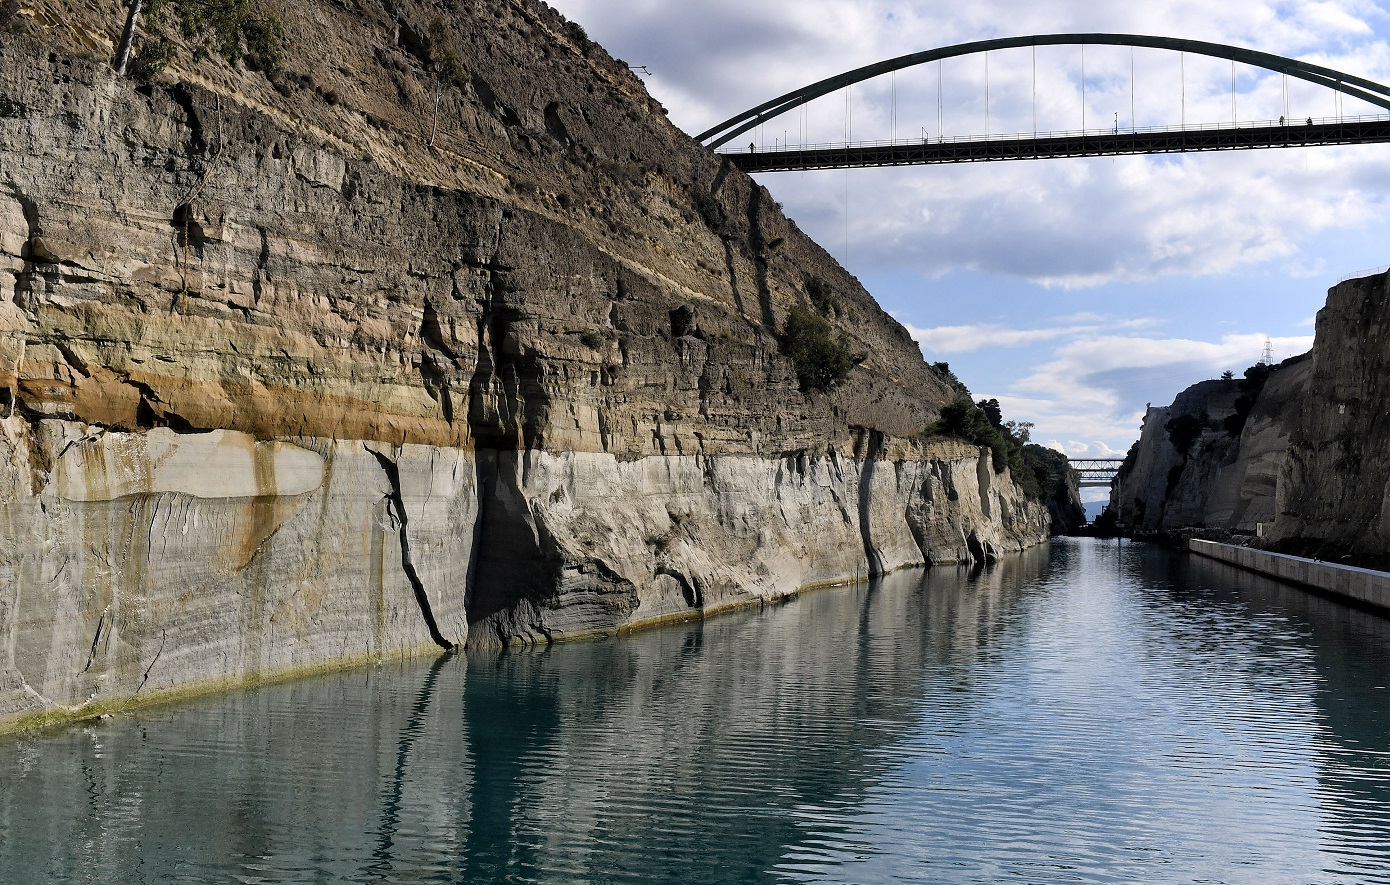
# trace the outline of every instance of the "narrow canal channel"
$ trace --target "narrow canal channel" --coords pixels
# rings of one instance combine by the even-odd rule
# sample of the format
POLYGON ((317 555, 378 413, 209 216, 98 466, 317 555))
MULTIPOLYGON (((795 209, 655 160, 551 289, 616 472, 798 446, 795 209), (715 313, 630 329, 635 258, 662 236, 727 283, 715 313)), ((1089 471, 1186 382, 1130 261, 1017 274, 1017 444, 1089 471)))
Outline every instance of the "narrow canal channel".
POLYGON ((381 667, 140 711, 107 721, 0 739, 0 879, 6 882, 1040 882, 1390 883, 1390 621, 1198 558, 1147 546, 1075 539, 978 571, 949 568, 900 574, 870 586, 812 593, 784 605, 639 635, 532 650, 381 667))

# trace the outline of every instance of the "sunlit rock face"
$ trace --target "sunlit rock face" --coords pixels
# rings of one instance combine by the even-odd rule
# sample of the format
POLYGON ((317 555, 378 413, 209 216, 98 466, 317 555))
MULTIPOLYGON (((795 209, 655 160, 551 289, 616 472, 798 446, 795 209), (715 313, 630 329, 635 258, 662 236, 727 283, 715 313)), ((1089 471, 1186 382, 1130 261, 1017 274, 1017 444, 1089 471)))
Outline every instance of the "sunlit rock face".
POLYGON ((1182 392, 1171 407, 1151 408, 1111 504, 1120 503, 1125 524, 1146 530, 1208 529, 1249 536, 1255 544, 1283 551, 1382 568, 1390 566, 1390 463, 1384 442, 1390 429, 1390 350, 1385 346, 1390 334, 1390 292, 1385 274, 1343 282, 1329 291, 1327 305, 1319 312, 1313 351, 1275 366, 1240 422, 1236 403, 1244 394, 1238 381, 1205 381, 1182 392))
POLYGON ((1238 379, 1204 381, 1183 391, 1170 406, 1149 408, 1140 438, 1128 458, 1117 489, 1112 490, 1112 506, 1123 501, 1123 524, 1141 531, 1174 531, 1196 528, 1267 538, 1274 532, 1278 475, 1286 461, 1294 424, 1307 394, 1310 361, 1307 355, 1288 360, 1273 369, 1259 391, 1243 388, 1238 379))
POLYGON ((81 715, 140 698, 443 647, 538 641, 690 616, 912 564, 978 560, 1045 539, 1048 516, 975 448, 919 436, 958 391, 852 277, 786 219, 768 192, 677 132, 631 72, 540 3, 477 0, 445 16, 426 4, 285 4, 288 52, 272 76, 186 55, 154 83, 113 77, 106 62, 124 16, 117 5, 26 2, 0 35, 0 639, 0 729, 44 714, 81 715), (803 391, 778 339, 792 306, 811 307, 813 280, 834 292, 827 319, 860 361, 833 392, 803 391), (465 72, 444 85, 430 67, 448 49, 465 72))

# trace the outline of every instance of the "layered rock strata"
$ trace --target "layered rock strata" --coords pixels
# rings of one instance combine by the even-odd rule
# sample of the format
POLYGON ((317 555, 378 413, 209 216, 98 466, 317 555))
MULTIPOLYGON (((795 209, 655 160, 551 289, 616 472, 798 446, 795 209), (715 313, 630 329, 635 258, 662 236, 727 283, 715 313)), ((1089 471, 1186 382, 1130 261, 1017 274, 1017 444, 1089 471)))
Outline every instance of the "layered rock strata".
POLYGON ((687 617, 909 565, 982 559, 1042 541, 1049 518, 975 447, 917 437, 958 389, 923 361, 908 333, 784 216, 768 192, 677 132, 629 71, 540 4, 494 0, 450 6, 305 3, 283 7, 287 34, 315 34, 313 46, 291 41, 282 69, 269 76, 210 60, 145 83, 113 77, 106 63, 122 8, 95 1, 23 5, 0 42, 0 410, 0 728, 55 715, 86 715, 129 701, 433 648, 540 641, 687 617), (834 392, 803 391, 778 339, 790 308, 809 304, 811 288, 835 293, 827 319, 863 359, 834 392))

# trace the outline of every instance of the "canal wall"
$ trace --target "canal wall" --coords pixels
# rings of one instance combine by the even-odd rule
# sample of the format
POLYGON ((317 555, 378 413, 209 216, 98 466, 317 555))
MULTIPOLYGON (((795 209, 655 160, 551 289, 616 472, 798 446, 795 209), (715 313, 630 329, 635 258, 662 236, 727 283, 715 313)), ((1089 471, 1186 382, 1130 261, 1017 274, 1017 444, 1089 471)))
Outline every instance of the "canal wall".
POLYGON ((1189 549, 1196 554, 1232 564, 1262 574, 1376 608, 1390 614, 1390 573, 1324 562, 1250 548, 1195 539, 1189 541, 1189 549))
POLYGON ((109 58, 125 17, 100 5, 24 0, 0 14, 0 729, 122 708, 129 703, 387 657, 587 636, 783 598, 803 588, 930 562, 977 561, 1045 542, 1050 515, 980 446, 928 433, 946 404, 970 395, 943 364, 926 364, 915 341, 844 268, 786 217, 771 193, 675 128, 637 76, 539 0, 484 0, 448 6, 417 0, 275 3, 288 36, 278 71, 268 72, 178 47, 167 70, 117 78, 109 58))

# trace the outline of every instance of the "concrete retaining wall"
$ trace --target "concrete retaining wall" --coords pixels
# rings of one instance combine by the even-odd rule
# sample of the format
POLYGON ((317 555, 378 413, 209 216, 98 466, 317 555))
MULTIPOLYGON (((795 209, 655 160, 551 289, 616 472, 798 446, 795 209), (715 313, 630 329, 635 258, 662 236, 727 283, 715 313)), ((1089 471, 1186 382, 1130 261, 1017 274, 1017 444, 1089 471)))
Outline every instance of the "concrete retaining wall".
POLYGON ((1190 543, 1190 550, 1195 553, 1232 564, 1265 575, 1373 606, 1390 614, 1390 573, 1339 565, 1242 547, 1193 539, 1190 543))

